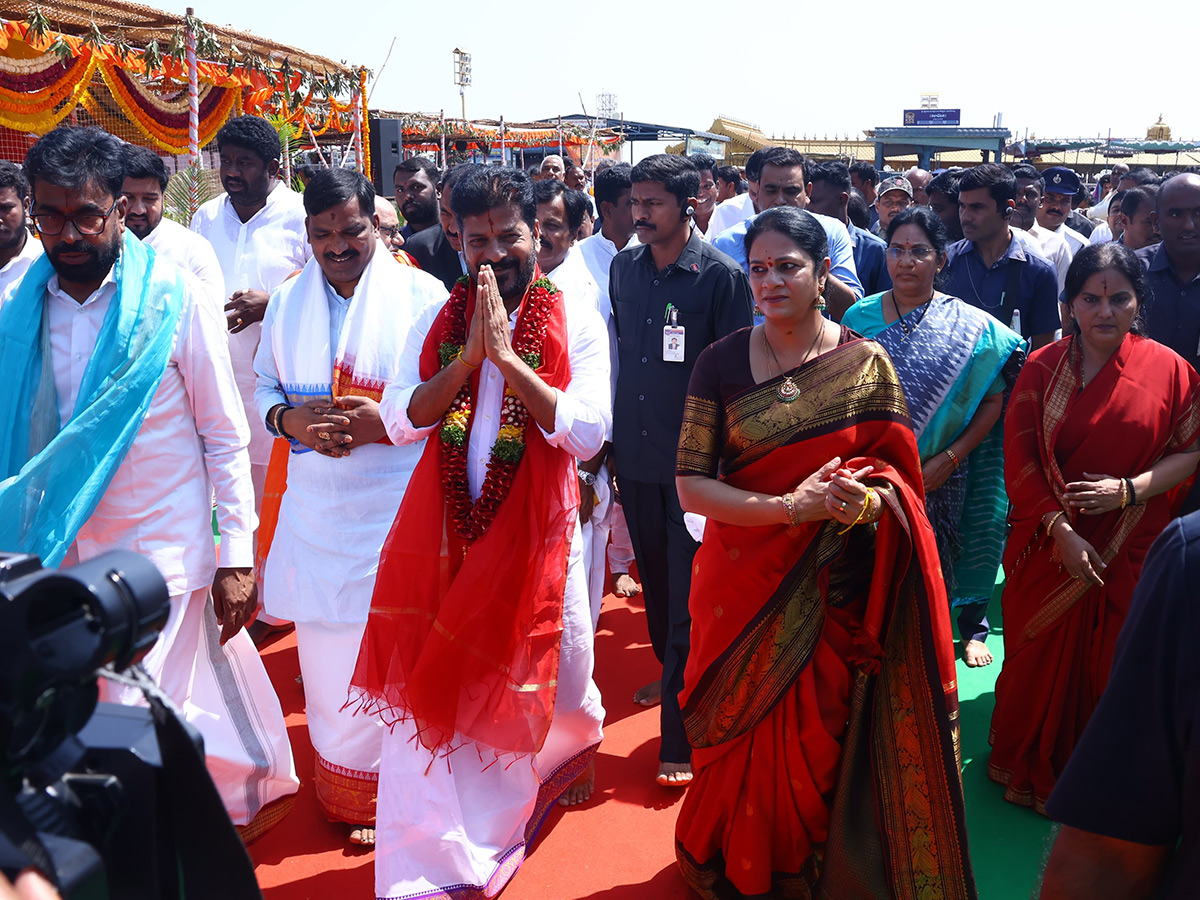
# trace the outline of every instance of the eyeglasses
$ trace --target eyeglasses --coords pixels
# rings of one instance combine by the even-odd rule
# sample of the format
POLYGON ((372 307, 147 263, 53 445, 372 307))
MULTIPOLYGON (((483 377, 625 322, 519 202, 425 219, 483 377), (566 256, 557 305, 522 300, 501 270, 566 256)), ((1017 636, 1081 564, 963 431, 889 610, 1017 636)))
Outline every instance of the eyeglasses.
POLYGON ((886 248, 886 253, 889 258, 894 261, 899 261, 905 259, 909 259, 916 262, 923 262, 933 257, 937 253, 933 248, 925 247, 921 247, 907 248, 895 246, 890 246, 886 248))
POLYGON ((394 237, 401 231, 401 226, 380 226, 379 229, 381 235, 389 238, 394 237))
POLYGON ((97 235, 103 233, 108 219, 114 211, 118 201, 114 200, 108 211, 102 214, 94 213, 79 213, 68 216, 54 213, 36 214, 31 217, 34 221, 39 233, 44 235, 55 236, 61 234, 64 230, 68 221, 72 224, 76 232, 81 235, 97 235))

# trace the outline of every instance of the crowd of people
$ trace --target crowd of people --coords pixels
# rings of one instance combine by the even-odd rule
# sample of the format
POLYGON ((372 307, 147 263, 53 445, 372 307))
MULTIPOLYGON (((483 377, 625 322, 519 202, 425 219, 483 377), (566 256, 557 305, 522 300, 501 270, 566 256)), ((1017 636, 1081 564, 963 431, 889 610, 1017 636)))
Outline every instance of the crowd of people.
MULTIPOLYGON (((0 162, 0 375, 9 433, 0 442, 0 545, 63 567, 114 548, 143 552, 164 574, 171 597, 170 619, 142 664, 204 738, 208 771, 247 843, 288 815, 299 785, 281 707, 254 644, 295 628, 319 806, 353 845, 375 849, 376 897, 495 896, 513 876, 550 808, 589 800, 606 710, 594 677, 594 640, 605 590, 644 597, 648 634, 662 674, 631 699, 660 709, 659 786, 685 791, 674 849, 683 878, 702 897, 975 897, 961 778, 956 656, 969 668, 991 665, 989 609, 1001 567, 1004 662, 997 681, 988 773, 1009 800, 1067 822, 1047 866, 1044 897, 1181 897, 1200 860, 1185 809, 1195 770, 1188 592, 1195 519, 1200 438, 1200 175, 1114 168, 1092 194, 1071 169, 985 163, 966 169, 878 173, 869 163, 815 162, 784 146, 757 150, 741 171, 705 156, 655 155, 585 171, 571 159, 550 155, 533 171, 407 158, 391 174, 395 205, 354 170, 308 170, 302 194, 280 180, 280 138, 266 120, 241 115, 217 134, 222 192, 183 226, 163 216, 168 173, 160 156, 94 128, 58 127, 32 146, 22 166, 0 162)), ((104 698, 136 705, 139 691, 105 681, 104 698)))

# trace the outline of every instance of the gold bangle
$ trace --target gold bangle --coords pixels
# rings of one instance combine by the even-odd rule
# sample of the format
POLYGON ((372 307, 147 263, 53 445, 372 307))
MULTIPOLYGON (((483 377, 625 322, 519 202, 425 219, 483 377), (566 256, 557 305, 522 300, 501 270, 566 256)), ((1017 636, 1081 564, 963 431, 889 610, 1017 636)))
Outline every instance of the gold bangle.
POLYGON ((460 362, 470 370, 476 369, 480 366, 467 363, 463 356, 464 351, 460 349, 460 351, 456 354, 455 359, 460 362))
POLYGON ((868 508, 871 504, 871 495, 874 489, 868 488, 864 500, 863 505, 854 521, 838 532, 839 535, 845 533, 861 522, 868 508))
POLYGON ((794 497, 792 493, 788 492, 781 495, 781 499, 785 508, 786 518, 789 525, 797 528, 800 524, 796 510, 794 497))
POLYGON ((1059 518, 1065 515, 1064 511, 1060 510, 1055 512, 1046 526, 1046 532, 1047 536, 1051 536, 1052 529, 1059 518))
POLYGON ((950 457, 955 468, 959 467, 960 461, 951 448, 947 447, 943 452, 950 457))
POLYGON ((866 520, 868 523, 876 521, 881 517, 883 509, 883 501, 876 489, 872 488, 868 488, 868 495, 872 505, 872 509, 866 520))
POLYGON ((1125 480, 1121 479, 1121 510, 1125 509, 1128 505, 1129 498, 1127 485, 1125 480))

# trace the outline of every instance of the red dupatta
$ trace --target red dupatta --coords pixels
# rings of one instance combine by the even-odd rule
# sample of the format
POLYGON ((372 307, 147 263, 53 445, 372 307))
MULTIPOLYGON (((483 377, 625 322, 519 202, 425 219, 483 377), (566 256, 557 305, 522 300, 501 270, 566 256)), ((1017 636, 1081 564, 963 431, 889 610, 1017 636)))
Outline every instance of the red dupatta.
MULTIPOLYGON (((568 452, 552 447, 532 420, 525 432, 525 448, 508 493, 483 537, 468 545, 456 535, 443 484, 443 447, 437 433, 428 440, 383 549, 369 619, 351 687, 366 708, 392 719, 415 719, 422 744, 432 751, 450 751, 462 740, 475 741, 500 753, 529 754, 540 750, 550 727, 557 685, 563 602, 569 552, 579 500, 573 460, 568 452)), ((564 305, 560 293, 549 314, 538 373, 547 385, 565 391, 571 377, 564 305)), ((447 326, 445 306, 433 323, 422 349, 419 374, 427 381, 442 368, 438 350, 447 326)), ((470 323, 475 303, 475 285, 471 284, 464 318, 470 323)), ((479 369, 470 375, 471 396, 478 398, 479 369)))

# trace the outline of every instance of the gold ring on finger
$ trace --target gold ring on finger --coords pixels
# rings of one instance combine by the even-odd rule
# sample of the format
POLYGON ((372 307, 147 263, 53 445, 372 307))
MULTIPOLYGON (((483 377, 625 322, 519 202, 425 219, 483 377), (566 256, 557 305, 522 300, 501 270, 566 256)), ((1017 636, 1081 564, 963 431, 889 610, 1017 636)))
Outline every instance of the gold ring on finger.
POLYGON ((847 503, 843 500, 840 504, 839 511, 844 512, 846 508, 847 503))
POLYGON ((323 432, 318 432, 318 437, 322 440, 327 441, 331 441, 331 435, 327 432, 321 431, 323 432))
POLYGON ((236 324, 240 325, 243 324, 243 319, 239 317, 239 318, 236 319, 236 324))

